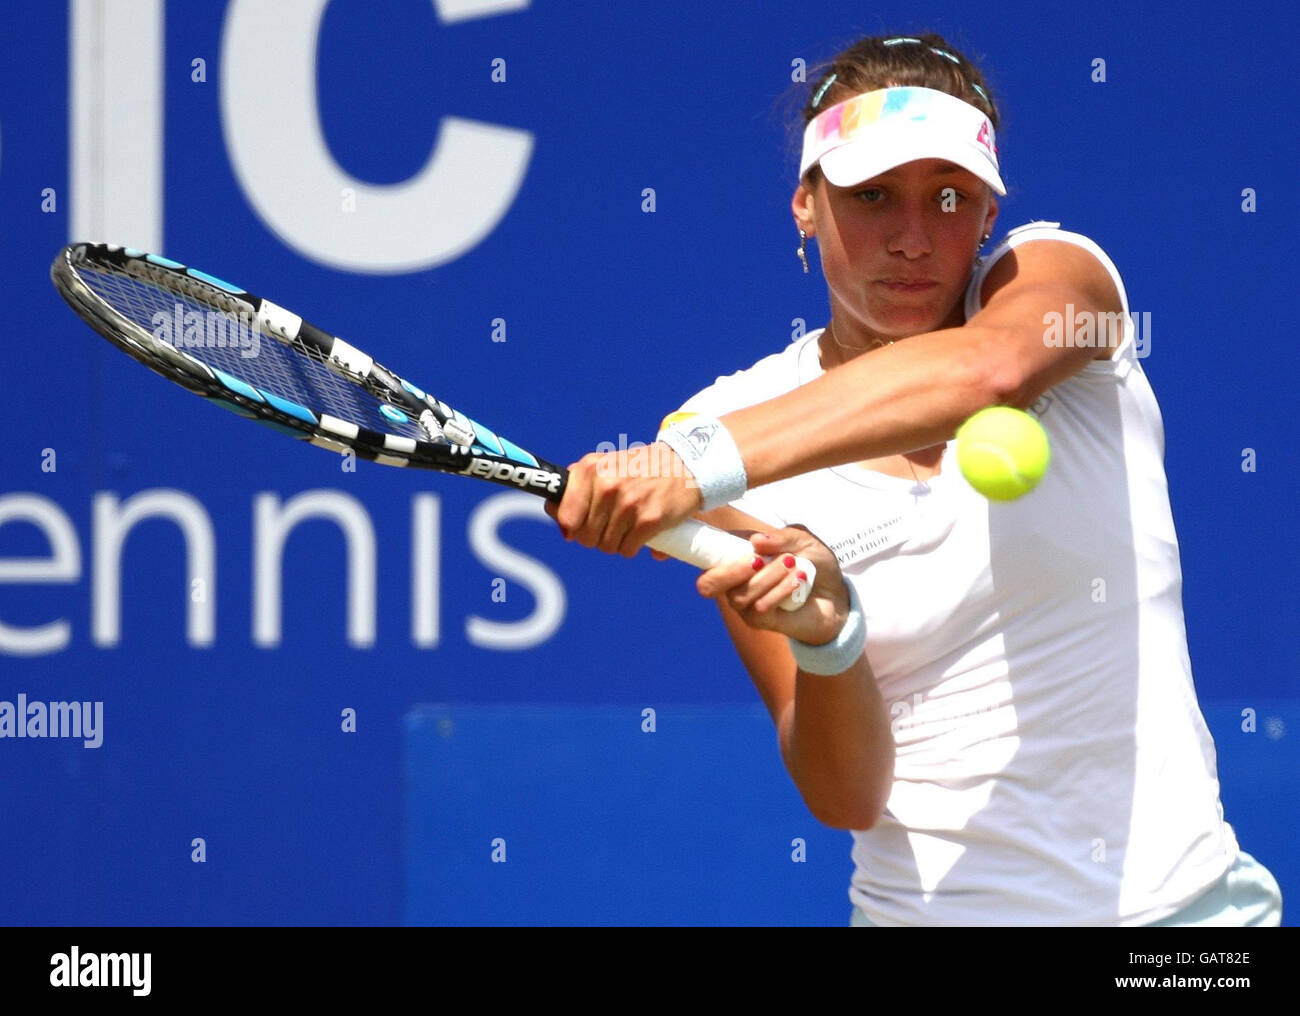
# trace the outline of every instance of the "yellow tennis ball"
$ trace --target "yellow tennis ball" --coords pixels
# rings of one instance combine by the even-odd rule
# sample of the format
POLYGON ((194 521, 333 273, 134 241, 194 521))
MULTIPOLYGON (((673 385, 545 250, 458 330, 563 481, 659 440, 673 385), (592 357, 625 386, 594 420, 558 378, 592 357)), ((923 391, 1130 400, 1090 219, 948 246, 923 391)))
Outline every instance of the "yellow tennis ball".
POLYGON ((1041 424, 1029 414, 1011 407, 995 406, 979 411, 963 423, 957 432, 957 459, 962 473, 975 489, 991 500, 1008 501, 1019 498, 1034 488, 1042 478, 1050 462, 1050 442, 1041 424))
POLYGON ((660 433, 675 424, 680 423, 697 415, 695 412, 684 411, 676 411, 663 418, 659 428, 660 433))

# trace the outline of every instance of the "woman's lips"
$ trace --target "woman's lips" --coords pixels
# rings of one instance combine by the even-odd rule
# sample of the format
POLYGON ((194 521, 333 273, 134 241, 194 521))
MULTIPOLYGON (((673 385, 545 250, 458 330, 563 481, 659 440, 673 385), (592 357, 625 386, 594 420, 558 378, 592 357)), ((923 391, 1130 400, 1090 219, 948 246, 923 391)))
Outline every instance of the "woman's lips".
POLYGON ((903 293, 921 293, 937 287, 938 283, 933 281, 923 280, 911 282, 899 280, 880 280, 880 284, 894 292, 903 293))

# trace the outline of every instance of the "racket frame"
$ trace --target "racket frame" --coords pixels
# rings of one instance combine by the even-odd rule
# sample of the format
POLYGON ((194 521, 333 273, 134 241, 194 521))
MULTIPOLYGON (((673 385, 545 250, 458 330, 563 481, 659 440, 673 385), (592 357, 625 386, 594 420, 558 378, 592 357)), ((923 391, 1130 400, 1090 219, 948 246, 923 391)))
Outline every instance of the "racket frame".
MULTIPOLYGON (((141 364, 195 394, 317 446, 392 466, 410 466, 477 478, 560 502, 568 478, 567 469, 539 458, 479 425, 337 336, 315 326, 277 304, 180 263, 131 248, 108 244, 74 243, 60 250, 51 267, 52 283, 77 314, 98 333, 141 364), (324 365, 344 380, 359 385, 414 420, 435 421, 425 432, 450 430, 464 440, 424 440, 379 432, 254 388, 155 336, 95 292, 78 272, 86 264, 121 272, 156 288, 226 314, 251 315, 264 338, 281 343, 324 365), (486 447, 490 442, 503 450, 501 455, 486 447)), ((649 546, 703 569, 755 557, 749 541, 692 519, 649 540, 649 546)), ((807 576, 781 606, 793 610, 806 601, 817 571, 810 561, 799 557, 797 567, 807 576)))

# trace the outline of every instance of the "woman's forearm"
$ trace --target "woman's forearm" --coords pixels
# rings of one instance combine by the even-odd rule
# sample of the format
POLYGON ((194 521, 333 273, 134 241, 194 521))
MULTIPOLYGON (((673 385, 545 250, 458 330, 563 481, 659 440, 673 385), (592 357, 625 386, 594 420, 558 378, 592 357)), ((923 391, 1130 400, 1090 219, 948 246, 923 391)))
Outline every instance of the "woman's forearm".
POLYGON ((966 326, 923 334, 861 356, 774 400, 731 413, 722 419, 741 451, 750 488, 819 468, 926 448, 951 439, 962 422, 978 410, 1007 398, 1020 382, 1007 368, 1005 336, 1001 329, 966 326))
POLYGON ((867 829, 874 825, 886 805, 893 781, 895 747, 887 709, 864 655, 846 672, 834 675, 797 674, 794 697, 779 720, 780 747, 787 766, 809 809, 819 821, 836 828, 867 829))

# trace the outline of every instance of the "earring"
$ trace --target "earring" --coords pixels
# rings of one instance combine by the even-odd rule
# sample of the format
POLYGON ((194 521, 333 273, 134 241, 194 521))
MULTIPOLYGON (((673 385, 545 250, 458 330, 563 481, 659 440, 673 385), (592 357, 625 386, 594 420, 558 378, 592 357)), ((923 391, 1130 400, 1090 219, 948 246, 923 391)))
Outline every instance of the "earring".
POLYGON ((809 267, 806 252, 806 244, 807 236, 805 230, 799 229, 800 241, 800 245, 796 252, 797 255, 802 264, 803 272, 809 274, 809 267))
POLYGON ((981 238, 980 246, 983 246, 991 237, 991 233, 987 233, 981 238))

